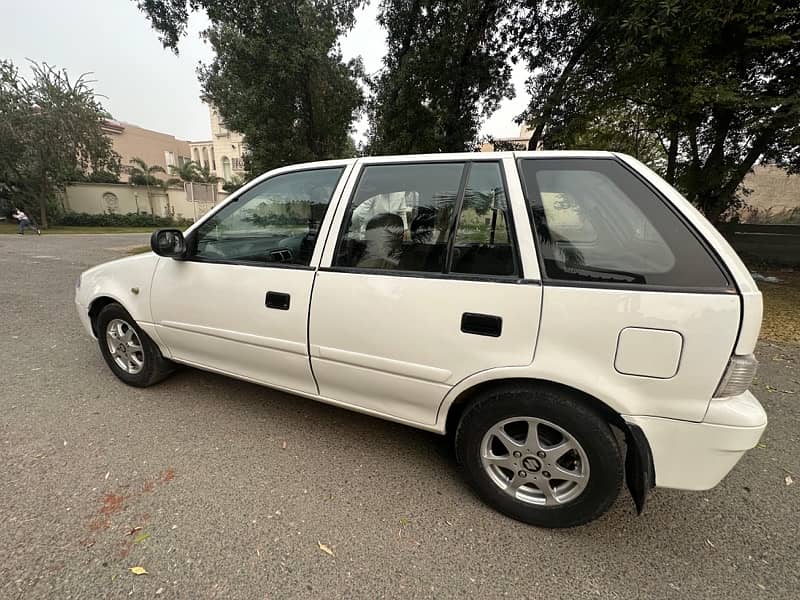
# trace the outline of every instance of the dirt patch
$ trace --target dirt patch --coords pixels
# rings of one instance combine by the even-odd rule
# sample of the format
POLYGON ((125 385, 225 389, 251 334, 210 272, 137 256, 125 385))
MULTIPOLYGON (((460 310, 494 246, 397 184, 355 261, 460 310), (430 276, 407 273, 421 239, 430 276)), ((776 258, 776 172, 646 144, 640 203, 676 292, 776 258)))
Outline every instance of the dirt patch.
POLYGON ((800 344, 800 272, 795 271, 791 272, 787 271, 773 270, 771 271, 757 271, 763 275, 776 277, 780 280, 777 284, 761 281, 756 282, 763 295, 764 301, 764 315, 760 338, 781 342, 800 344))
POLYGON ((105 493, 103 500, 103 505, 100 511, 101 514, 106 515, 111 515, 118 512, 123 508, 124 496, 112 493, 105 493))

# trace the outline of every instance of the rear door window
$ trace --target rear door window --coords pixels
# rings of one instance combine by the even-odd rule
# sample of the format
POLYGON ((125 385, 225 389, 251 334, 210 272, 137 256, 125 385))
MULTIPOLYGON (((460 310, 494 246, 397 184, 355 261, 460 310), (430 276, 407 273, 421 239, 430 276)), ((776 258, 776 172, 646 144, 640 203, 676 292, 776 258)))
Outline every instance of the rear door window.
POLYGON ((517 264, 505 187, 500 165, 496 162, 379 164, 364 166, 349 205, 332 266, 365 270, 503 277, 517 274, 517 264))
POLYGON ((730 284, 725 274, 695 233, 649 186, 613 159, 521 159, 520 167, 546 279, 628 286, 662 286, 684 288, 729 288, 730 284))

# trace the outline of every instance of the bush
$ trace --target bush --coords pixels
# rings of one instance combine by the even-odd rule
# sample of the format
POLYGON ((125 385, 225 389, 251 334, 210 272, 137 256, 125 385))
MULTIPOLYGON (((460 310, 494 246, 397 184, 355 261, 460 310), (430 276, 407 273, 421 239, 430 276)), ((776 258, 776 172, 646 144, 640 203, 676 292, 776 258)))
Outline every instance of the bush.
POLYGON ((150 227, 154 228, 187 226, 193 222, 190 220, 156 216, 144 213, 138 214, 134 213, 124 214, 105 213, 95 214, 68 212, 59 217, 55 224, 63 226, 85 226, 108 227, 150 227))
POLYGON ((800 224, 800 207, 787 207, 783 206, 766 208, 760 208, 752 206, 747 206, 741 212, 739 216, 739 221, 743 223, 754 224, 800 224))

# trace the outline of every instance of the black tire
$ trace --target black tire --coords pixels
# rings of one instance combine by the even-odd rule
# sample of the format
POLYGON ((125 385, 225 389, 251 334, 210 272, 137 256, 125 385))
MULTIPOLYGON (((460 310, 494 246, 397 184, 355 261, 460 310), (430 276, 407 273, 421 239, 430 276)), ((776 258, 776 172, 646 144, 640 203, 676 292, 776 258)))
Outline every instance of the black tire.
POLYGON ((172 373, 175 369, 175 364, 164 358, 158 347, 140 327, 127 311, 120 305, 116 303, 110 303, 101 310, 95 320, 95 330, 97 334, 100 350, 103 357, 111 370, 120 380, 129 385, 137 387, 147 387, 161 381, 172 373), (121 320, 135 331, 141 343, 143 362, 141 370, 136 373, 129 373, 119 366, 112 355, 106 337, 106 333, 109 323, 115 320, 121 320))
MULTIPOLYGON (((455 441, 456 455, 468 481, 482 499, 501 513, 528 524, 551 528, 567 528, 584 524, 604 515, 618 497, 623 481, 624 463, 621 448, 607 420, 590 406, 578 395, 554 386, 530 384, 509 383, 479 392, 464 411, 456 431, 455 441), (485 435, 497 424, 514 417, 543 419, 563 429, 577 441, 588 460, 588 479, 583 490, 561 504, 545 505, 524 501, 506 492, 492 478, 484 467, 481 457, 481 447, 485 435)), ((517 478, 510 470, 499 472, 510 478, 517 478)), ((538 426, 536 431, 555 432, 544 426, 538 426)), ((527 487, 523 489, 539 493, 538 487, 527 487)), ((524 477, 532 477, 533 471, 524 471, 524 477)), ((546 467, 542 463, 540 477, 546 467)), ((551 482, 544 483, 552 489, 551 482)))

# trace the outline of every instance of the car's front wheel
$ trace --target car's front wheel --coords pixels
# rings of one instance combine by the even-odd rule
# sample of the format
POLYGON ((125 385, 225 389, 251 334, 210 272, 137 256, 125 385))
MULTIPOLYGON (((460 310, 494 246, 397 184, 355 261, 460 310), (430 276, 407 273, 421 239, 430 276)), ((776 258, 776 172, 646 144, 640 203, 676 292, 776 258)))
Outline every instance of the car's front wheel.
POLYGON ((127 384, 138 387, 146 387, 166 378, 174 369, 174 365, 163 357, 157 346, 138 325, 123 307, 115 302, 103 307, 96 318, 95 327, 101 352, 106 362, 116 376, 127 384))
POLYGON ((604 514, 617 498, 623 481, 623 459, 619 444, 608 422, 577 395, 556 387, 514 383, 500 386, 479 393, 464 412, 456 433, 456 452, 468 480, 481 497, 500 512, 524 522, 545 527, 562 528, 584 524, 604 514))

